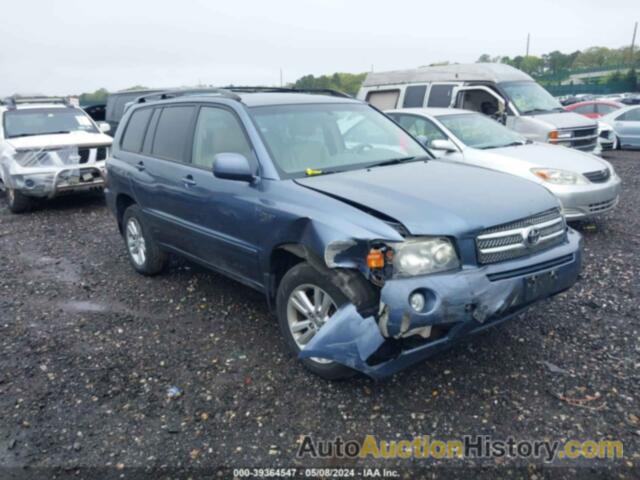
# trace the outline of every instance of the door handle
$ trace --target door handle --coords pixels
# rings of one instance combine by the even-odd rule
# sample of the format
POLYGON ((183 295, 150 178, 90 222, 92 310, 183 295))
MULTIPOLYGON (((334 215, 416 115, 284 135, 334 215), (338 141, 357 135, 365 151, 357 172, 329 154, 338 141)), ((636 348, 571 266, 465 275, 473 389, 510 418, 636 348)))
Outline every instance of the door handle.
POLYGON ((182 180, 185 186, 186 187, 196 186, 196 182, 193 178, 192 175, 188 175, 184 177, 183 178, 182 180))
POLYGON ((144 171, 146 167, 145 166, 143 161, 139 161, 136 165, 137 170, 140 171, 144 171))

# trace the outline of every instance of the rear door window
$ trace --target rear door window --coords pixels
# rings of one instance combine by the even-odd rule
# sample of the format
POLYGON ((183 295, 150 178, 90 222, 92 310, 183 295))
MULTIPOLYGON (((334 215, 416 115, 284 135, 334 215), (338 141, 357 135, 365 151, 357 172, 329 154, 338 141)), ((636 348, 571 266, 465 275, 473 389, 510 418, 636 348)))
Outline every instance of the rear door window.
POLYGON ((447 108, 450 106, 452 97, 452 92, 455 86, 454 84, 435 84, 431 86, 428 102, 428 107, 442 107, 447 108))
POLYGON ((384 111, 385 110, 396 108, 398 101, 400 93, 401 92, 397 89, 393 90, 375 91, 368 92, 367 96, 366 101, 377 108, 384 111))
POLYGON ((406 88, 403 104, 403 108, 413 108, 422 107, 424 104, 424 100, 426 92, 427 85, 413 85, 406 88))
POLYGON ((633 121, 635 122, 640 121, 640 108, 636 108, 628 111, 624 114, 624 120, 627 121, 633 121))
POLYGON ((132 114, 127 125, 121 144, 121 148, 126 151, 137 153, 141 151, 146 129, 153 110, 150 108, 145 108, 136 111, 132 114))
POLYGON ((162 111, 159 118, 155 133, 152 150, 152 155, 160 157, 169 160, 185 162, 187 142, 191 129, 191 125, 195 110, 194 106, 173 106, 171 107, 165 107, 162 111))

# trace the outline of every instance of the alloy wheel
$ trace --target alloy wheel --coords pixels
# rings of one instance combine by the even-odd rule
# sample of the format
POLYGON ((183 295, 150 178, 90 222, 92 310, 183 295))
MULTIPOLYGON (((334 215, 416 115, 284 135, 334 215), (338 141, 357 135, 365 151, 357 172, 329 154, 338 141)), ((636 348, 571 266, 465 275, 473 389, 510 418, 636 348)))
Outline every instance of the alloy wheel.
MULTIPOLYGON (((297 346, 302 350, 315 335, 318 331, 329 319, 336 312, 337 307, 335 302, 328 293, 318 286, 310 284, 303 284, 294 289, 290 294, 287 305, 287 319, 290 331, 297 346)), ((314 357, 310 359, 318 363, 325 364, 332 363, 332 360, 314 357)))
POLYGON ((146 245, 140 224, 137 219, 132 217, 128 220, 126 228, 126 241, 129 252, 132 259, 137 266, 143 266, 146 260, 146 245))

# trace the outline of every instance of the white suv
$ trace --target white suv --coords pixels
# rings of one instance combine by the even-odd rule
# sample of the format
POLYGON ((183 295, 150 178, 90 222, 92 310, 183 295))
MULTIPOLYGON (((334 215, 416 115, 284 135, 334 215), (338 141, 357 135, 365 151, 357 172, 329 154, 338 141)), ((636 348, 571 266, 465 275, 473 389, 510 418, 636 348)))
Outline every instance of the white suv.
POLYGON ((107 123, 96 124, 83 110, 70 104, 65 98, 9 98, 0 102, 0 188, 6 191, 9 207, 12 212, 21 213, 31 208, 34 198, 51 198, 61 193, 91 189, 101 189, 104 184, 106 159, 110 153, 112 138, 104 133, 110 129, 107 123))

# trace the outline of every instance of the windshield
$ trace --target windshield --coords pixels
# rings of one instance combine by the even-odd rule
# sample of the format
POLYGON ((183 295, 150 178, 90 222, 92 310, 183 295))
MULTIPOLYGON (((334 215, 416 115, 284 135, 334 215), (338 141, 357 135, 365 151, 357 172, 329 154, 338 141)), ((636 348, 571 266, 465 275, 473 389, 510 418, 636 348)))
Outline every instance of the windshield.
POLYGON ((66 108, 39 108, 7 111, 4 116, 4 123, 5 137, 9 138, 60 133, 69 133, 75 131, 81 131, 93 133, 98 133, 98 131, 88 116, 82 111, 77 109, 64 107, 66 108))
POLYGON ((366 167, 381 163, 407 161, 427 156, 427 152, 420 144, 388 118, 370 107, 362 104, 306 104, 252 107, 252 112, 254 120, 270 153, 280 173, 287 177, 321 174, 366 167))
POLYGON ((499 123, 483 115, 475 113, 466 113, 464 114, 444 115, 436 117, 447 129, 465 145, 472 148, 485 149, 497 148, 514 145, 521 145, 526 143, 526 139, 499 123))
POLYGON ((538 114, 564 111, 559 102, 546 90, 536 82, 528 81, 526 82, 509 82, 501 83, 500 85, 507 95, 509 99, 515 106, 521 114, 538 114))

